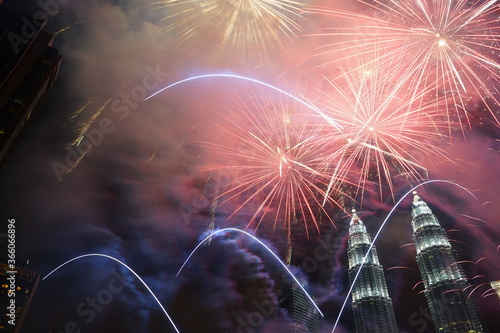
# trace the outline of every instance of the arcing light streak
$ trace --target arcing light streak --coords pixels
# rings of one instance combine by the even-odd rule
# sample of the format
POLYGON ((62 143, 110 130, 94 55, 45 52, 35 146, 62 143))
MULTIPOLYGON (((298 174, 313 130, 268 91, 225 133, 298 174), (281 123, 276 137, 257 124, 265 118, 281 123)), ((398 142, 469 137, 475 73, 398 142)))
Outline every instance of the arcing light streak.
POLYGON ((297 284, 321 316, 324 317, 323 313, 321 311, 312 298, 288 268, 281 260, 271 249, 255 236, 245 231, 235 228, 225 228, 213 232, 204 238, 192 251, 179 270, 176 275, 176 278, 180 274, 182 270, 190 259, 194 254, 198 248, 199 248, 216 234, 228 231, 240 232, 250 237, 256 241, 268 251, 286 271, 289 275, 297 284))
POLYGON ((107 258, 117 262, 127 269, 140 281, 153 297, 162 310, 165 315, 177 333, 181 333, 180 332, 166 310, 153 292, 140 276, 132 269, 127 265, 118 259, 108 255, 104 254, 94 253, 86 254, 78 256, 67 261, 57 267, 45 276, 42 280, 44 280, 61 268, 66 265, 73 261, 83 258, 87 257, 96 256, 107 258))
POLYGON ((329 123, 334 126, 337 130, 341 130, 342 127, 315 106, 281 89, 259 80, 255 79, 234 74, 214 73, 216 74, 207 74, 190 77, 173 83, 148 96, 145 100, 148 100, 153 97, 173 87, 181 84, 187 82, 200 79, 207 78, 229 78, 247 81, 255 83, 270 88, 283 94, 302 104, 315 112, 325 119, 329 123))
POLYGON ((450 181, 442 180, 429 180, 418 185, 414 187, 402 196, 398 202, 396 203, 382 223, 377 232, 373 238, 371 243, 355 276, 352 282, 348 292, 339 313, 333 328, 332 333, 334 332, 339 322, 341 316, 348 300, 351 294, 355 284, 365 263, 368 256, 380 234, 382 230, 392 214, 403 200, 410 194, 418 188, 424 185, 437 182, 447 183, 458 187, 464 190, 476 199, 477 199, 473 193, 464 187, 456 183, 450 181))

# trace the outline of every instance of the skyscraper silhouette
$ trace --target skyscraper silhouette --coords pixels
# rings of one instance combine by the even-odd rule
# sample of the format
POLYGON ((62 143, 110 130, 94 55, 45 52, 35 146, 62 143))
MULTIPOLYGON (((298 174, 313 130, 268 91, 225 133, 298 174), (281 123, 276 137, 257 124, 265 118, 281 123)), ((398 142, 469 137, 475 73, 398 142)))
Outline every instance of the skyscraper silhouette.
MULTIPOLYGON (((372 248, 366 260, 354 285, 352 293, 352 304, 356 328, 356 332, 360 333, 371 332, 398 333, 398 331, 391 299, 388 294, 383 268, 379 262, 375 247, 372 248)), ((352 285, 358 271, 361 266, 372 241, 363 223, 354 211, 350 223, 348 245, 349 278, 352 285)))
POLYGON ((437 332, 450 333, 463 333, 484 332, 477 307, 473 299, 468 297, 464 290, 469 284, 457 260, 455 253, 451 246, 445 231, 440 225, 437 219, 425 202, 414 191, 414 198, 412 210, 412 217, 413 236, 416 248, 416 259, 424 284, 426 297, 434 324, 437 332))
POLYGON ((55 49, 51 47, 54 36, 42 31, 43 24, 41 20, 30 18, 6 8, 0 4, 0 166, 6 162, 37 110, 44 100, 55 81, 61 61, 61 57, 55 49))

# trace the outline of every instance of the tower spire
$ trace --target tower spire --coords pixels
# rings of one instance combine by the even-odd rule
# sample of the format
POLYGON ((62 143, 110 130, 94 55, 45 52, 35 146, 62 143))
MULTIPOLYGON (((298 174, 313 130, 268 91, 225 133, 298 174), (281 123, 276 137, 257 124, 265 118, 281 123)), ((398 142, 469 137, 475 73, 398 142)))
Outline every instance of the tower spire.
POLYGON ((415 203, 416 202, 421 200, 422 199, 418 196, 418 192, 417 191, 413 191, 412 193, 414 196, 413 202, 415 203))
POLYGON ((348 252, 349 269, 348 271, 350 282, 353 283, 359 269, 361 269, 352 291, 352 305, 357 333, 394 333, 398 332, 393 309, 392 302, 388 294, 387 288, 382 266, 380 264, 375 247, 373 247, 367 257, 366 255, 372 242, 371 238, 367 232, 365 226, 353 208, 350 222, 348 244, 348 252))
POLYGON ((461 267, 457 262, 457 257, 452 248, 446 233, 435 216, 425 202, 419 197, 417 193, 413 191, 414 197, 412 208, 412 217, 413 236, 416 248, 416 259, 424 284, 424 292, 429 306, 436 331, 445 333, 466 332, 484 333, 475 301, 464 294, 463 290, 469 286, 461 267))

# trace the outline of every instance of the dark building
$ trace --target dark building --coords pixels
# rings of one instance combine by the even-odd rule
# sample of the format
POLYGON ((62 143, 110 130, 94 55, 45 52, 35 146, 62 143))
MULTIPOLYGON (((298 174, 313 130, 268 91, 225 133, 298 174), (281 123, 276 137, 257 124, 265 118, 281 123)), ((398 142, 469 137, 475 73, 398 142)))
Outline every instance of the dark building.
POLYGON ((6 264, 0 262, 0 312, 2 315, 0 319, 0 333, 16 333, 20 332, 24 320, 34 294, 37 288, 41 276, 36 272, 32 271, 16 266, 10 267, 6 264))
POLYGON ((348 245, 349 279, 352 284, 359 269, 363 265, 352 290, 352 305, 355 322, 356 332, 361 333, 372 333, 376 332, 385 333, 397 333, 398 330, 393 309, 392 301, 388 294, 383 268, 379 262, 376 249, 374 246, 364 262, 364 259, 372 241, 364 225, 354 211, 350 223, 348 245))
MULTIPOLYGON (((288 332, 301 333, 318 333, 320 329, 320 323, 319 314, 315 308, 299 286, 294 284, 285 289, 285 290, 280 298, 280 306, 286 310, 286 314, 293 322, 293 330, 289 330, 288 332)), ((305 288, 307 288, 306 284, 304 281, 301 285, 305 288)))
POLYGON ((53 39, 52 35, 42 31, 43 24, 41 20, 14 12, 0 5, 0 166, 4 164, 21 137, 36 111, 43 101, 55 81, 61 61, 61 57, 55 49, 51 47, 53 39))
POLYGON ((412 218, 413 236, 416 248, 416 259, 424 284, 424 292, 428 303, 436 332, 451 333, 466 333, 484 332, 477 307, 473 298, 464 291, 469 285, 444 230, 440 225, 437 219, 425 202, 414 192, 414 198, 412 210, 412 218))

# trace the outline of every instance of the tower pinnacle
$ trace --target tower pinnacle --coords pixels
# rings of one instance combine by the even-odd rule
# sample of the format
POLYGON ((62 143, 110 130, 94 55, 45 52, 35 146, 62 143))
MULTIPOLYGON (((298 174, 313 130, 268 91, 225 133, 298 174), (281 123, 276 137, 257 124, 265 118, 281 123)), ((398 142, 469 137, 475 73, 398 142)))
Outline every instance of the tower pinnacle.
POLYGON ((356 212, 356 209, 352 209, 352 212, 350 226, 353 226, 355 224, 360 224, 362 225, 363 223, 358 216, 356 212))

